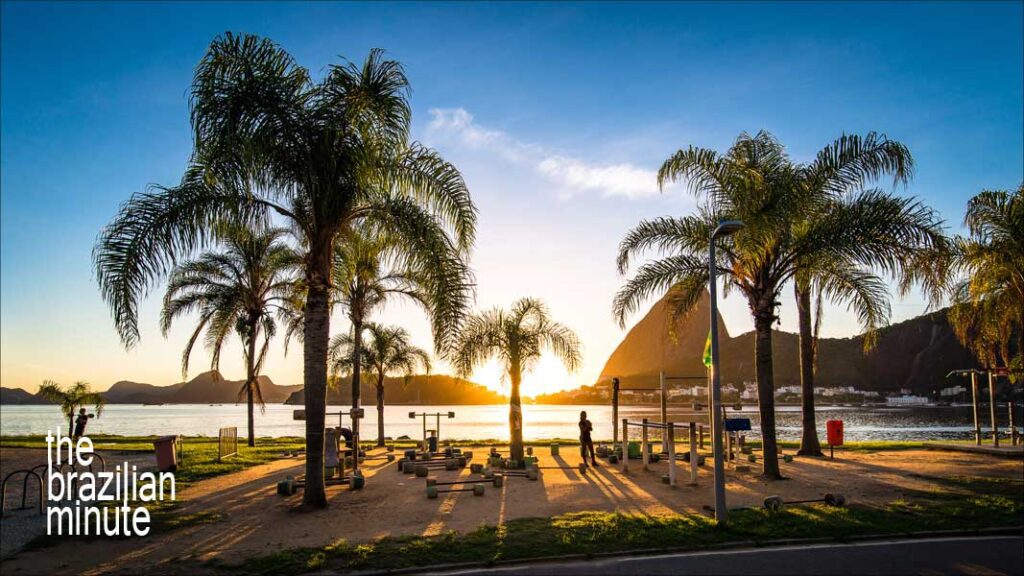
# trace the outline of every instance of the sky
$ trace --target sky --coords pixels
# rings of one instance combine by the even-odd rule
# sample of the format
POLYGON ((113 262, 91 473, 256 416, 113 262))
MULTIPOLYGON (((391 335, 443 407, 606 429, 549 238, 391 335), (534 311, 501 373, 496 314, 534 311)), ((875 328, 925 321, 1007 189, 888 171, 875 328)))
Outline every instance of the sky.
MULTIPOLYGON (((696 201, 680 186, 657 191, 654 174, 673 151, 691 145, 724 151, 741 132, 770 131, 784 143, 795 161, 805 161, 841 134, 879 131, 907 145, 916 159, 916 177, 898 193, 916 196, 940 212, 952 233, 959 233, 965 201, 983 189, 1010 189, 1024 181, 1024 14, 1021 2, 705 3, 414 4, 247 3, 4 3, 0 39, 0 384, 34 390, 43 380, 88 381, 99 391, 122 379, 165 385, 181 381, 180 355, 191 327, 185 318, 164 338, 157 327, 161 284, 154 287, 141 312, 142 341, 130 351, 121 345, 95 283, 90 253, 97 234, 134 191, 179 181, 191 149, 187 93, 194 67, 213 38, 227 30, 271 37, 318 78, 326 66, 348 59, 359 61, 376 46, 403 63, 412 86, 413 137, 436 149, 461 170, 481 214, 472 263, 478 280, 476 307, 507 306, 522 295, 543 298, 555 318, 577 331, 584 346, 584 365, 571 375, 549 357, 523 382, 526 395, 593 383, 607 358, 626 332, 611 318, 611 299, 624 280, 614 269, 617 244, 643 218, 690 213, 696 201)), ((417 308, 395 303, 377 319, 406 326, 419 346, 432 348, 427 322, 417 308)), ((264 372, 279 384, 301 383, 301 350, 285 356, 276 345, 264 372)), ((844 307, 827 307, 823 335, 843 338, 858 333, 856 319, 844 307)), ((721 305, 731 335, 753 329, 744 301, 730 295, 721 305)), ((918 293, 893 300, 893 322, 910 318, 927 310, 918 293)), ((224 351, 221 370, 228 379, 244 378, 240 350, 234 344, 224 351)), ((494 364, 479 369, 473 379, 500 390, 504 385, 494 364)), ((786 290, 781 310, 781 329, 796 331, 795 308, 786 290)), ((193 358, 190 378, 209 366, 209 356, 200 349, 193 358)), ((348 330, 340 312, 333 317, 332 334, 348 330)))

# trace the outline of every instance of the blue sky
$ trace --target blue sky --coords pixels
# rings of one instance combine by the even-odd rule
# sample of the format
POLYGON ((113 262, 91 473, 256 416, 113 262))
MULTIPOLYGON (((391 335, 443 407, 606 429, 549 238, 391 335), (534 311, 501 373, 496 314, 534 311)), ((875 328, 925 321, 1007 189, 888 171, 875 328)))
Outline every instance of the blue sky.
MULTIPOLYGON (((90 250, 97 233, 129 195, 150 183, 172 184, 179 178, 190 150, 187 92, 193 68, 214 36, 227 30, 265 35, 279 43, 316 74, 342 56, 360 61, 371 47, 382 47, 405 65, 413 87, 414 136, 437 148, 463 171, 481 211, 481 233, 475 254, 480 306, 503 305, 524 294, 548 301, 555 315, 581 333, 587 363, 573 376, 545 363, 532 383, 533 391, 592 382, 623 333, 610 319, 610 299, 622 281, 614 271, 615 248, 622 235, 641 218, 688 212, 694 202, 680 188, 657 195, 652 172, 674 150, 691 144, 724 150, 741 131, 769 130, 785 143, 794 159, 804 160, 843 132, 880 131, 907 144, 917 160, 917 176, 904 193, 917 195, 939 211, 957 232, 964 203, 981 188, 1012 188, 1024 180, 1023 3, 851 3, 458 4, 2 3, 2 177, 2 259, 0 269, 0 382, 32 389, 44 378, 91 381, 101 390, 120 378, 166 384, 180 380, 178 361, 187 323, 164 340, 157 330, 156 298, 143 307, 143 343, 130 353, 120 347, 91 275, 90 250)), ((382 319, 409 325, 420 345, 430 346, 425 321, 412 308, 392 306, 382 319)), ((300 356, 273 356, 266 372, 280 384, 301 381, 300 356)), ((858 331, 854 318, 842 309, 829 309, 825 335, 848 336, 858 331)), ((732 298, 723 307, 731 333, 750 330, 745 304, 732 298)), ((894 301, 894 321, 923 312, 920 296, 894 301)), ((784 330, 796 326, 787 291, 781 319, 784 330)), ((238 379, 242 367, 225 352, 224 373, 238 379)))

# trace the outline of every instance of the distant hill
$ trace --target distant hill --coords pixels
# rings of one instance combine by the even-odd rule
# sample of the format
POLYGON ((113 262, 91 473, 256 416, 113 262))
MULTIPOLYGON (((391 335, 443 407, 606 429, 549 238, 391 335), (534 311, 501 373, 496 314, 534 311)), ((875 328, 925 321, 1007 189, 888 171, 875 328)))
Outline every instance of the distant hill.
MULTIPOLYGON (((108 404, 141 404, 145 403, 184 404, 216 404, 235 403, 239 401, 239 392, 244 384, 244 380, 226 380, 216 371, 208 371, 198 375, 190 380, 167 386, 161 386, 124 380, 116 383, 100 394, 108 404)), ((268 403, 283 403, 294 391, 302 389, 302 385, 278 386, 268 376, 259 376, 260 387, 264 401, 268 403)), ((0 404, 49 404, 46 400, 23 390, 3 388, 0 397, 0 404)))
MULTIPOLYGON (((951 370, 978 366, 971 353, 959 343, 948 322, 946 309, 888 326, 881 331, 877 346, 868 354, 863 353, 863 336, 842 339, 822 338, 819 342, 816 384, 821 387, 847 386, 882 392, 896 392, 905 387, 923 395, 944 383, 946 374, 951 370)), ((706 371, 701 361, 708 330, 709 304, 706 294, 691 314, 680 320, 676 327, 678 338, 675 343, 668 337, 670 317, 664 300, 656 302, 645 317, 632 328, 606 362, 598 381, 605 382, 617 375, 624 387, 657 385, 658 373, 663 370, 670 375, 703 376, 706 371)), ((739 384, 756 379, 753 357, 755 335, 752 331, 730 338, 719 316, 720 344, 723 382, 739 384)), ((773 331, 773 349, 776 386, 799 385, 798 334, 773 331)), ((557 395, 547 395, 544 401, 554 401, 557 395)))
MULTIPOLYGON (((417 375, 412 377, 406 386, 403 378, 389 377, 385 379, 385 401, 387 405, 415 404, 438 405, 471 405, 505 403, 508 398, 476 383, 446 375, 438 375, 417 375)), ((332 405, 351 405, 351 380, 345 379, 337 390, 329 390, 327 402, 332 405)), ((364 407, 376 406, 375 383, 364 377, 360 389, 361 402, 364 407)), ((284 404, 299 405, 304 404, 304 391, 300 389, 292 393, 284 404)))
POLYGON ((9 405, 34 405, 49 404, 48 401, 36 395, 19 388, 12 388, 0 387, 0 404, 9 405))

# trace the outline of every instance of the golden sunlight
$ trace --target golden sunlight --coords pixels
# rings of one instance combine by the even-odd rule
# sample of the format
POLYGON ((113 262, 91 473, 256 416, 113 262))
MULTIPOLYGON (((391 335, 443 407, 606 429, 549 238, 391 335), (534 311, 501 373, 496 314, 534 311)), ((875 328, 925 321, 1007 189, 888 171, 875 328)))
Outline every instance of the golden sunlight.
MULTIPOLYGON (((545 354, 533 369, 524 374, 521 392, 522 397, 531 397, 539 394, 556 392, 576 387, 573 375, 567 371, 560 361, 550 355, 545 354)), ((474 372, 469 380, 506 395, 509 393, 509 383, 507 378, 504 374, 498 361, 492 360, 480 366, 474 372)))

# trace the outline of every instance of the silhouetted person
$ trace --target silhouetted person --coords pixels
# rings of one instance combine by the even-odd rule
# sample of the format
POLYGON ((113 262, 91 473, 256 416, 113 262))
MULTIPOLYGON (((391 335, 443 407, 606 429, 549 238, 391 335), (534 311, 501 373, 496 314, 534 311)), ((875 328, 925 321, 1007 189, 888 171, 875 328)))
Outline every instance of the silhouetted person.
POLYGON ((94 417, 94 415, 86 413, 86 409, 84 407, 79 409, 79 413, 76 417, 73 438, 76 440, 84 435, 85 429, 89 419, 94 417))
POLYGON ((590 458, 593 467, 598 467, 596 459, 595 451, 591 435, 593 428, 592 423, 588 420, 586 411, 581 411, 579 424, 580 432, 581 454, 584 465, 587 461, 587 454, 589 449, 590 458))

